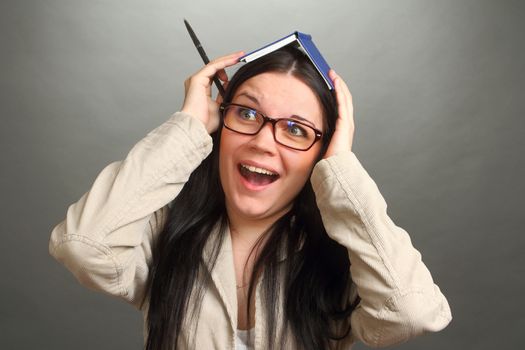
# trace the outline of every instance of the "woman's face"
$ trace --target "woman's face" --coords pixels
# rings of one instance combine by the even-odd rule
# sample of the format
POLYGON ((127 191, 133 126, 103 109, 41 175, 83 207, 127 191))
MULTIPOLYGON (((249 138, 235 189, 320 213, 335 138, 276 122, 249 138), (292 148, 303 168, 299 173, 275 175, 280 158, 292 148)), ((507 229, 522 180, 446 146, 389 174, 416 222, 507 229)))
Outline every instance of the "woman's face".
MULTIPOLYGON (((219 167, 221 184, 224 190, 227 210, 229 217, 245 220, 276 220, 291 208, 294 199, 309 179, 310 174, 321 147, 321 142, 316 142, 308 151, 300 151, 288 148, 275 142, 273 135, 273 126, 267 122, 257 135, 245 135, 223 128, 221 134, 219 167), (253 174, 249 169, 259 172, 263 169, 278 175, 261 183, 259 175, 253 174)), ((323 111, 317 97, 307 85, 297 78, 289 74, 271 72, 258 75, 247 80, 235 92, 232 102, 250 107, 272 118, 303 118, 315 128, 323 132, 323 111)))

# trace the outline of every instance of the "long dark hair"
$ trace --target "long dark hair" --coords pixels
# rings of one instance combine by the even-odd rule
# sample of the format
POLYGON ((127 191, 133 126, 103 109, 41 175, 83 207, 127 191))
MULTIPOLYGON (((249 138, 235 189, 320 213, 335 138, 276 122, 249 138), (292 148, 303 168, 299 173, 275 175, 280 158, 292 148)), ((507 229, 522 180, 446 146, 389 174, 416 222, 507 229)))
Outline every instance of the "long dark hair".
MULTIPOLYGON (((347 250, 329 238, 323 225, 311 185, 308 181, 298 195, 291 210, 274 223, 264 235, 266 240, 256 258, 248 290, 249 299, 254 299, 257 276, 261 277, 261 295, 267 326, 267 341, 275 348, 284 347, 285 337, 277 333, 276 324, 281 321, 283 332, 291 331, 296 348, 313 349, 329 349, 331 341, 344 338, 350 331, 348 319, 356 304, 348 302, 348 288, 352 284, 347 250), (275 304, 282 299, 283 320, 278 320, 275 304), (283 252, 288 257, 281 263, 280 258, 283 252), (282 339, 278 344, 273 339, 282 339)), ((146 345, 147 350, 171 350, 176 348, 183 325, 198 316, 200 301, 210 277, 206 265, 214 267, 228 223, 218 170, 220 127, 213 135, 213 151, 194 171, 178 196, 173 200, 166 223, 153 246, 153 255, 147 287, 148 308, 147 325, 148 335, 146 345), (203 252, 205 245, 214 247, 205 262, 203 252), (189 305, 190 297, 198 302, 189 305)), ((239 86, 248 79, 264 72, 280 72, 290 74, 300 79, 315 92, 324 111, 324 131, 319 159, 324 154, 334 130, 337 113, 335 96, 303 53, 295 48, 287 47, 242 66, 236 73, 228 85, 224 101, 230 102, 239 86)))

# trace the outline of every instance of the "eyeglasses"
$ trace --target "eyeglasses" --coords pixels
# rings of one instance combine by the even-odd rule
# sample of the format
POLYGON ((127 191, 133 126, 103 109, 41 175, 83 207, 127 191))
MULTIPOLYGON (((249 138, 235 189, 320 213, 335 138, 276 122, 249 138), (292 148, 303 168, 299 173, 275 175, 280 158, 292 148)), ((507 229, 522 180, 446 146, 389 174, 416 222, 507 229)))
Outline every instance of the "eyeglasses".
POLYGON ((257 135, 267 122, 272 123, 274 140, 278 143, 282 145, 296 150, 305 151, 311 148, 322 136, 322 132, 303 122, 290 118, 271 118, 263 114, 252 108, 238 104, 231 103, 220 105, 219 109, 222 114, 224 126, 228 129, 235 132, 246 135, 257 135))

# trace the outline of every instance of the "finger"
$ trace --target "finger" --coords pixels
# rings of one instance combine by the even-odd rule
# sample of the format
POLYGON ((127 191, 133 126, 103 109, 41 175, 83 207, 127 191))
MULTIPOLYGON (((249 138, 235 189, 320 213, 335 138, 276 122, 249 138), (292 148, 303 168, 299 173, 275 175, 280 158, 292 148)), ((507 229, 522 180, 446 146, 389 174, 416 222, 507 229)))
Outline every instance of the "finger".
POLYGON ((344 118, 346 117, 347 105, 346 97, 343 91, 341 83, 341 79, 334 70, 330 70, 329 74, 334 84, 336 95, 336 100, 338 105, 338 109, 340 117, 344 118))
POLYGON ((347 84, 346 83, 335 71, 331 70, 331 72, 333 72, 334 77, 336 77, 339 81, 340 89, 346 98, 347 98, 348 102, 352 103, 352 96, 347 84))
POLYGON ((233 52, 229 54, 214 58, 214 59, 210 61, 210 63, 214 63, 220 61, 233 59, 236 60, 244 55, 244 51, 240 50, 240 51, 233 52))
POLYGON ((201 74, 209 78, 211 78, 221 70, 228 67, 236 64, 239 62, 239 58, 243 56, 243 50, 235 53, 228 55, 220 57, 211 61, 205 66, 196 74, 200 75, 201 74))
POLYGON ((340 78, 339 80, 340 80, 341 89, 347 101, 347 103, 352 109, 353 105, 353 98, 348 86, 344 80, 340 78))
POLYGON ((206 94, 210 99, 212 95, 212 90, 211 85, 207 85, 206 90, 206 94))
POLYGON ((348 87, 344 81, 335 71, 331 70, 329 74, 333 80, 336 92, 336 98, 339 108, 339 113, 342 118, 352 121, 353 117, 353 103, 352 96, 348 87))
POLYGON ((335 88, 335 81, 338 76, 334 69, 330 69, 328 73, 331 80, 334 85, 335 88))
MULTIPOLYGON (((214 76, 220 71, 229 66, 231 66, 239 62, 239 58, 240 58, 244 52, 240 51, 235 53, 217 58, 210 62, 190 77, 188 82, 188 86, 202 86, 206 88, 212 85, 212 81, 214 76)), ((227 82, 226 72, 223 77, 227 82)), ((211 96, 209 92, 207 96, 211 96)))
POLYGON ((223 69, 222 69, 218 71, 216 75, 221 81, 226 82, 228 81, 228 77, 225 70, 223 69))

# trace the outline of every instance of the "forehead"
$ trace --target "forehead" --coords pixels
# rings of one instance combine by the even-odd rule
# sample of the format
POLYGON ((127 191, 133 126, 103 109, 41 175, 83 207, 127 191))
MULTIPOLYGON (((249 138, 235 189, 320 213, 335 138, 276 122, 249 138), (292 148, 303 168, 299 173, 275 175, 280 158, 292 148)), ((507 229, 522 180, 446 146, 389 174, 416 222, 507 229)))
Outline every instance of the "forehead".
POLYGON ((290 74, 284 73, 269 72, 257 75, 247 80, 241 84, 235 93, 232 102, 244 104, 257 109, 263 113, 275 117, 288 117, 297 116, 309 121, 317 128, 322 130, 323 122, 323 110, 317 95, 311 88, 298 78, 290 74))

